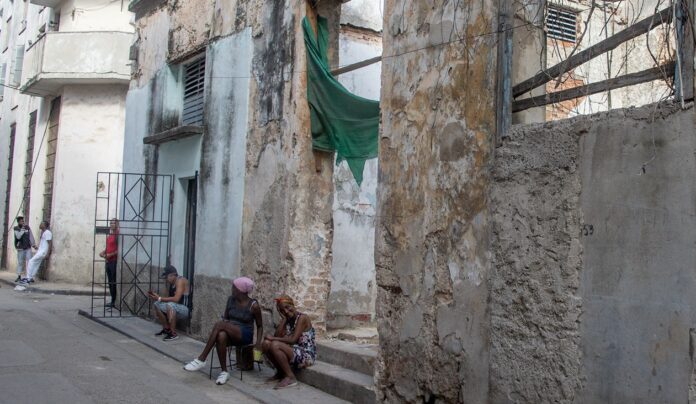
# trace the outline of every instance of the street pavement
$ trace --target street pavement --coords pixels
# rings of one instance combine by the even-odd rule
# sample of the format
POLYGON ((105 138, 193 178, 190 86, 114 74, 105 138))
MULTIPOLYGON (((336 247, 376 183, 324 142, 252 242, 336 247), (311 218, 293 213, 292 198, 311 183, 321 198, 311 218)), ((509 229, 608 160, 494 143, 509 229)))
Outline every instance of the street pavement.
POLYGON ((217 386, 202 373, 188 373, 181 369, 182 364, 166 357, 137 342, 79 315, 77 309, 89 307, 89 297, 53 295, 13 291, 7 284, 0 287, 0 403, 52 403, 231 403, 255 403, 258 402, 229 386, 217 386))

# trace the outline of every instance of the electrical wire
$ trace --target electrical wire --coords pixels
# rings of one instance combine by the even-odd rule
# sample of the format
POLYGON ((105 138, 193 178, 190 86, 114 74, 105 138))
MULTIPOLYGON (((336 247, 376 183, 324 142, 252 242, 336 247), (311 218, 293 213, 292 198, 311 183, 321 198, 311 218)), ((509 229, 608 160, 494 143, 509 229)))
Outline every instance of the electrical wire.
MULTIPOLYGON (((50 119, 53 112, 54 106, 52 105, 50 109, 48 117, 44 131, 37 151, 37 156, 39 156, 47 133, 50 126, 50 119)), ((27 192, 30 192, 30 186, 25 188, 25 191, 23 195, 22 200, 18 209, 13 218, 17 218, 23 208, 27 198, 27 192)), ((31 184, 34 172, 39 159, 37 158, 34 162, 28 178, 27 180, 27 184, 31 184)), ((9 232, 12 227, 12 223, 14 223, 14 219, 11 222, 8 217, 7 224, 8 222, 8 228, 4 230, 4 235, 6 238, 9 232)), ((30 219, 26 217, 27 221, 30 219)))
MULTIPOLYGON (((497 35, 505 32, 530 26, 533 26, 539 29, 544 29, 532 22, 526 22, 526 23, 501 30, 496 30, 479 34, 466 36, 443 42, 421 47, 390 55, 383 55, 381 60, 396 58, 413 53, 419 52, 425 50, 436 48, 483 37, 493 35, 497 35)), ((246 76, 212 76, 211 79, 249 79, 254 78, 258 79, 265 76, 259 74, 254 74, 246 76)), ((139 67, 139 69, 155 73, 159 70, 150 69, 139 67)), ((351 63, 344 65, 339 65, 331 70, 339 69, 355 63, 351 63)), ((307 70, 302 70, 300 71, 292 71, 298 73, 307 73, 307 70)))

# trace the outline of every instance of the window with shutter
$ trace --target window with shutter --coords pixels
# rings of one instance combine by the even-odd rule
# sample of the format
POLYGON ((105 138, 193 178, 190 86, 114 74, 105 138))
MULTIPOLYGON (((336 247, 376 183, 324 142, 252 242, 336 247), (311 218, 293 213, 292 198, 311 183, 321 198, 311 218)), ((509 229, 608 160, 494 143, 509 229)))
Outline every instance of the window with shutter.
POLYGON ((24 53, 25 48, 23 44, 15 48, 15 55, 11 83, 14 87, 18 87, 20 85, 21 81, 24 53))
POLYGON ((184 93, 182 117, 182 125, 188 125, 203 126, 205 77, 205 58, 201 58, 184 66, 184 81, 183 85, 184 89, 184 93))
POLYGON ((577 13, 570 10, 549 6, 546 21, 548 36, 550 38, 575 43, 577 39, 577 13))
POLYGON ((3 63, 0 67, 0 100, 1 102, 4 96, 4 91, 6 83, 6 79, 5 78, 6 76, 7 64, 3 63))

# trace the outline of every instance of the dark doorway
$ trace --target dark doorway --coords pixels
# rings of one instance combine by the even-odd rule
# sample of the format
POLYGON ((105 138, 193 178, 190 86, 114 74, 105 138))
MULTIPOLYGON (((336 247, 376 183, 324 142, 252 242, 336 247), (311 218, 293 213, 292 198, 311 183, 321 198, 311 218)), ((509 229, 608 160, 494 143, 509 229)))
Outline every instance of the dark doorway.
POLYGON ((195 258, 196 219, 197 195, 198 175, 196 172, 196 177, 188 180, 187 193, 187 202, 185 232, 184 275, 193 284, 195 258))
MULTIPOLYGON (((0 267, 5 268, 7 267, 8 251, 8 244, 10 221, 10 207, 11 185, 13 165, 14 151, 16 129, 16 125, 12 124, 10 127, 10 134, 8 156, 8 162, 6 186, 6 190, 4 212, 3 231, 5 232, 2 239, 2 251, 0 257, 0 267)), ((27 222, 29 219, 27 216, 27 222)))

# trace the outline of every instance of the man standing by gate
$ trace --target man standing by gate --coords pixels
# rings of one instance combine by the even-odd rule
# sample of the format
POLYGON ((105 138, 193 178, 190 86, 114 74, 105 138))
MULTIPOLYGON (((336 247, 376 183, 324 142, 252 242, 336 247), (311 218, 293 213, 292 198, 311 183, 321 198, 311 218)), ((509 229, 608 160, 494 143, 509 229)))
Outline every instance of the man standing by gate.
POLYGON ((46 258, 52 253, 52 234, 49 228, 49 223, 46 221, 42 221, 40 227, 42 232, 40 242, 36 253, 33 258, 30 259, 27 272, 27 278, 22 279, 21 283, 26 284, 34 282, 34 277, 37 273, 42 262, 46 258))
POLYGON ((18 224, 14 229, 14 235, 15 247, 17 251, 17 258, 18 262, 17 271, 17 277, 15 282, 19 282, 21 279, 21 274, 27 270, 27 264, 32 257, 31 249, 32 247, 36 248, 34 237, 29 226, 25 224, 24 218, 20 216, 16 219, 18 224))
POLYGON ((106 239, 106 248, 98 255, 105 259, 105 268, 108 281, 111 298, 111 302, 105 306, 108 308, 114 308, 117 301, 117 273, 118 240, 119 234, 119 223, 118 219, 114 218, 110 222, 110 232, 106 239))

